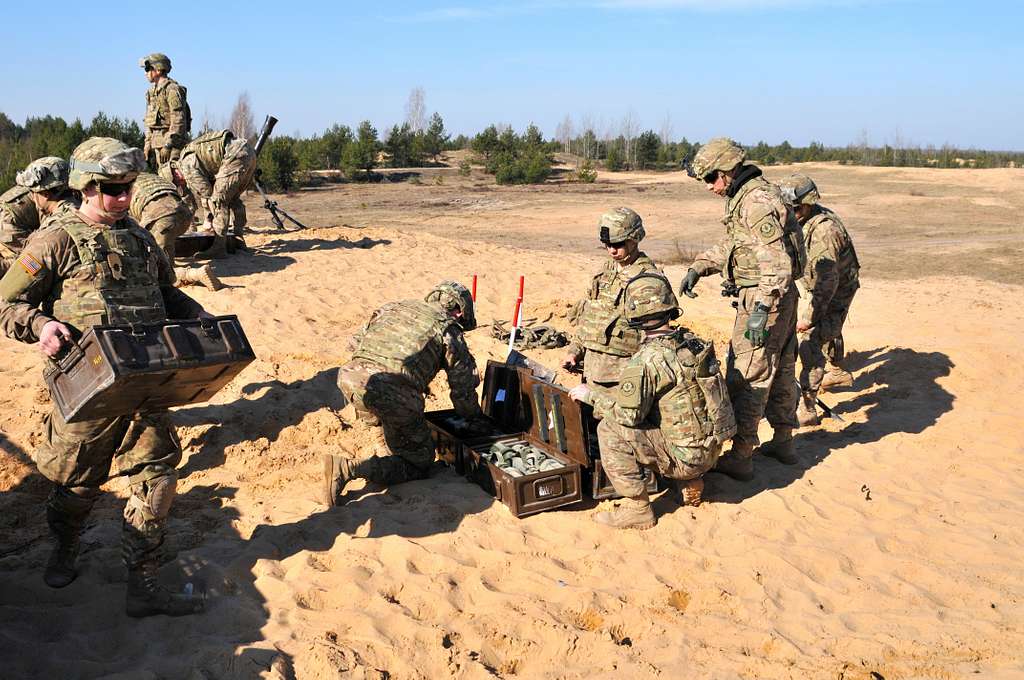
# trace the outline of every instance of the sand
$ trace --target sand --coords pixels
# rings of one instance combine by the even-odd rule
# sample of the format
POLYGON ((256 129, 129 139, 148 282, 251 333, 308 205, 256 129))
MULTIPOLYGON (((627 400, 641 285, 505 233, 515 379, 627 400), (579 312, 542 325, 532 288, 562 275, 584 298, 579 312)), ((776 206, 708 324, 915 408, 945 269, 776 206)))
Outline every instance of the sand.
MULTIPOLYGON (((865 285, 854 304, 846 338, 854 387, 822 396, 846 420, 800 431, 799 466, 756 459, 757 481, 743 485, 718 475, 708 475, 707 504, 681 509, 663 493, 654 501, 659 524, 648 532, 608 532, 591 521, 609 501, 521 519, 448 468, 431 478, 383 491, 351 485, 346 506, 328 511, 317 499, 319 455, 368 442, 365 429, 346 423, 335 371, 350 356, 346 340, 373 308, 389 300, 418 296, 443 277, 481 276, 478 319, 509 318, 519 275, 526 275, 526 315, 566 327, 565 315, 600 262, 600 252, 589 247, 596 204, 631 204, 630 181, 670 185, 677 176, 634 174, 605 181, 584 202, 563 186, 523 191, 456 186, 454 178, 439 188, 448 194, 491 201, 477 206, 476 222, 506 237, 445 234, 444 215, 396 216, 440 222, 436 230, 377 224, 340 210, 305 233, 265 233, 248 237, 252 252, 215 266, 229 287, 218 292, 188 289, 212 311, 239 314, 259 357, 211 402, 174 411, 185 454, 169 538, 178 554, 165 570, 206 587, 209 611, 195 618, 130 620, 123 614, 125 572, 118 553, 123 481, 109 483, 85 530, 79 578, 65 590, 51 590, 40 579, 49 546, 42 505, 48 485, 33 469, 30 454, 48 405, 35 348, 4 340, 0 368, 0 678, 1024 678, 1024 496, 1020 492, 1023 447, 1017 399, 1024 387, 1024 368, 1010 355, 1021 344, 1021 286, 947 274, 940 268, 916 277, 870 276, 877 262, 865 256, 865 285), (497 206, 530 197, 561 207, 557 236, 575 248, 552 246, 517 212, 497 206)), ((720 344, 732 321, 716 280, 701 281, 699 299, 685 302, 684 322, 720 344)), ((314 195, 281 199, 297 217, 308 217, 320 197, 365 202, 369 213, 395 186, 331 187, 314 195)), ((715 232, 714 222, 648 220, 655 239, 715 232)), ((900 174, 840 169, 862 193, 848 198, 852 204, 900 174)), ((480 363, 505 349, 482 328, 467 335, 480 363)), ((939 220, 941 202, 918 205, 917 231, 939 220)), ((708 215, 722 208, 713 196, 684 196, 708 215)), ((435 385, 428 409, 448 405, 442 378, 435 385)), ((429 197, 430 185, 402 185, 409 196, 429 197)), ((558 363, 559 350, 529 354, 550 366, 558 363)), ((269 225, 254 203, 249 212, 257 230, 269 225)), ((447 232, 470 218, 460 212, 447 232)))

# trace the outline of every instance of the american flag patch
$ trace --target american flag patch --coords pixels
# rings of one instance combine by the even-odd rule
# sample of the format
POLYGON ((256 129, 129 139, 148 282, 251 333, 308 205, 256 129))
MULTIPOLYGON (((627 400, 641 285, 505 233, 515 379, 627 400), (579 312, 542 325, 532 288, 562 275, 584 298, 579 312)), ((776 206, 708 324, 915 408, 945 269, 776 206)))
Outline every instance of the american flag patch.
POLYGON ((22 253, 17 259, 17 261, 28 274, 34 277, 42 270, 43 266, 38 260, 28 253, 22 253))

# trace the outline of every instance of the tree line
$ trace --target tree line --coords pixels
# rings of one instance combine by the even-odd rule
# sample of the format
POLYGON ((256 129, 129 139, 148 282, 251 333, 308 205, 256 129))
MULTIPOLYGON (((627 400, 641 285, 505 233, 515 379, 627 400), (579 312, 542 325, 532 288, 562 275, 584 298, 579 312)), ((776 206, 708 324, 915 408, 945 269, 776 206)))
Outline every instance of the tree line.
MULTIPOLYGON (((607 171, 648 170, 678 170, 701 146, 684 138, 673 139, 671 121, 666 118, 659 131, 641 129, 629 115, 614 129, 599 134, 590 120, 584 118, 579 132, 568 115, 558 126, 554 139, 546 139, 538 127, 532 123, 520 134, 505 124, 493 124, 471 137, 463 134, 452 137, 438 112, 426 118, 423 91, 416 87, 410 96, 404 123, 392 125, 382 136, 370 121, 364 121, 354 128, 339 123, 309 137, 276 135, 265 146, 259 162, 264 184, 272 191, 284 191, 315 181, 328 170, 354 181, 372 181, 381 177, 375 170, 382 167, 409 168, 438 165, 444 152, 461 149, 471 151, 470 157, 500 184, 541 183, 552 175, 555 153, 572 154, 578 166, 574 179, 593 182, 596 167, 607 171)), ((864 140, 842 147, 829 147, 815 141, 803 147, 784 142, 772 145, 762 141, 745 147, 751 161, 766 165, 831 161, 845 164, 898 167, 983 168, 1024 166, 1024 153, 943 147, 904 146, 898 142, 873 148, 864 140)), ((136 121, 96 113, 87 126, 77 119, 69 123, 56 116, 31 117, 19 125, 0 111, 0 192, 13 184, 16 173, 37 157, 51 155, 67 158, 76 145, 90 136, 110 136, 141 148, 144 134, 136 121)), ((256 133, 248 95, 242 92, 227 125, 239 135, 252 138, 256 133)), ((209 116, 205 116, 197 135, 212 127, 209 116)), ((462 173, 470 172, 468 159, 461 164, 462 173)))

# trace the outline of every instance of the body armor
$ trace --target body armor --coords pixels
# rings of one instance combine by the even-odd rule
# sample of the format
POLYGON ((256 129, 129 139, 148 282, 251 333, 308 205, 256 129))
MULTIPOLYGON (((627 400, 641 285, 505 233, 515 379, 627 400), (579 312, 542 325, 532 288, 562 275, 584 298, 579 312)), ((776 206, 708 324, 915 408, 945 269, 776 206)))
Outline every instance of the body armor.
POLYGON ((140 222, 143 211, 148 203, 157 198, 167 195, 179 196, 177 189, 174 184, 157 175, 149 173, 140 173, 134 182, 129 212, 133 219, 140 222))
POLYGON ((576 335, 579 343, 588 350, 625 357, 631 356, 639 350, 643 335, 641 330, 629 328, 624 314, 623 299, 626 283, 632 278, 646 271, 660 272, 653 260, 641 253, 634 262, 620 270, 615 262, 609 260, 603 270, 593 278, 591 288, 579 314, 576 335))
POLYGON ((367 325, 353 357, 372 363, 389 373, 404 375, 420 392, 426 392, 432 380, 445 363, 445 346, 443 336, 449 325, 457 325, 455 320, 437 305, 417 300, 388 303, 377 312, 367 325))
POLYGON ((194 153, 201 167, 211 179, 216 175, 224 158, 226 146, 235 138, 231 130, 218 130, 208 132, 200 136, 188 144, 185 148, 182 155, 194 153))
POLYGON ((832 232, 839 241, 835 265, 835 270, 838 276, 838 286, 843 287, 858 282, 860 265, 851 239, 840 218, 830 209, 819 206, 803 226, 807 257, 806 275, 805 282, 813 288, 813 275, 815 263, 829 252, 828 232, 832 232))
POLYGON ((157 247, 143 230, 131 220, 124 220, 113 226, 100 228, 83 222, 72 213, 64 213, 49 221, 47 226, 62 229, 70 236, 77 250, 79 262, 62 283, 52 302, 52 316, 83 331, 94 325, 152 323, 166 320, 167 316, 159 281, 159 256, 157 247))
MULTIPOLYGON (((745 182, 727 204, 726 214, 723 220, 732 245, 727 261, 726 278, 733 281, 740 288, 757 286, 761 279, 761 271, 756 252, 756 246, 769 241, 757 241, 758 237, 739 220, 739 209, 744 199, 755 189, 778 191, 762 177, 755 177, 745 182)), ((806 262, 806 252, 800 234, 800 227, 791 211, 787 211, 787 215, 781 236, 784 247, 791 260, 793 279, 799 278, 806 262)))

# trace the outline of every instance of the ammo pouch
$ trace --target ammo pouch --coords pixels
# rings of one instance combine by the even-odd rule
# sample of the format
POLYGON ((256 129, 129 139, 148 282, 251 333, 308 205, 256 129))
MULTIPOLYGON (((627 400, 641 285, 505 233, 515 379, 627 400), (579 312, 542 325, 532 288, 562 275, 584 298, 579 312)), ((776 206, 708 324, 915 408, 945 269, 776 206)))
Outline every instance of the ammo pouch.
POLYGON ((732 438, 738 432, 734 412, 723 376, 711 342, 706 342, 704 349, 696 356, 695 380, 705 400, 706 420, 701 425, 707 427, 706 436, 714 436, 715 440, 720 444, 732 438))

